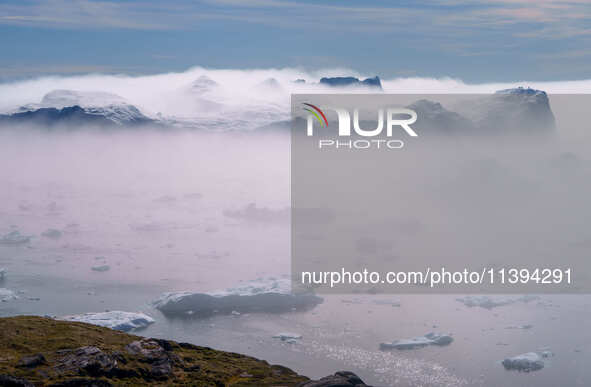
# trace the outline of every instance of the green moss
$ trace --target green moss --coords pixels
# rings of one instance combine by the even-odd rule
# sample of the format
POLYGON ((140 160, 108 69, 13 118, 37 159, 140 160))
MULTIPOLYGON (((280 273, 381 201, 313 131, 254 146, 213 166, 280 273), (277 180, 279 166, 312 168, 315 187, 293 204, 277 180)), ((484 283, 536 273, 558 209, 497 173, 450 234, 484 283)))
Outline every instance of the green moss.
POLYGON ((122 372, 117 376, 101 377, 116 386, 147 386, 151 385, 184 386, 293 386, 308 379, 285 367, 270 365, 266 362, 247 356, 215 350, 209 348, 177 343, 168 340, 171 357, 175 359, 172 363, 172 375, 158 380, 150 376, 150 366, 142 356, 129 354, 125 347, 132 342, 143 339, 140 337, 83 323, 59 321, 48 318, 29 316, 18 316, 7 318, 0 318, 0 373, 26 379, 36 385, 45 386, 79 377, 91 377, 82 369, 62 371, 56 367, 63 355, 59 350, 70 350, 88 346, 95 346, 107 354, 116 354, 120 360, 117 367, 122 372), (23 357, 41 353, 46 358, 46 363, 30 368, 19 366, 19 362, 23 357))

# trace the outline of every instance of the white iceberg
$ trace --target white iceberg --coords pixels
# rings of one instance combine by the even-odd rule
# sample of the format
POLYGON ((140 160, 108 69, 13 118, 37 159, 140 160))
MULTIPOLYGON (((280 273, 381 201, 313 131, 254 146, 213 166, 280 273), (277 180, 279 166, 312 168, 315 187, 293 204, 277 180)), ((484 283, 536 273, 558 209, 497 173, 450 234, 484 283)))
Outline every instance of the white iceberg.
POLYGON ((69 315, 58 318, 58 320, 87 323, 126 332, 134 330, 142 329, 155 322, 154 318, 142 313, 138 313, 119 311, 108 311, 110 312, 87 313, 76 315, 69 315))
POLYGON ((283 312, 292 310, 307 309, 315 306, 323 301, 323 299, 309 292, 292 292, 290 278, 269 278, 250 281, 241 286, 210 292, 179 292, 165 293, 158 299, 153 302, 154 306, 163 313, 170 316, 195 315, 206 315, 215 313, 250 312, 283 312))
POLYGON ((452 335, 439 334, 431 332, 421 336, 408 339, 394 340, 396 341, 381 343, 379 348, 383 350, 394 349, 402 350, 407 349, 412 349, 425 346, 432 345, 437 345, 441 346, 450 344, 453 340, 452 335))
POLYGON ((299 341, 298 340, 302 339, 302 335, 296 333, 286 332, 281 332, 271 337, 274 338, 279 339, 282 341, 291 344, 297 343, 299 341))
POLYGON ((4 288, 0 288, 0 302, 5 302, 13 300, 15 300, 18 298, 17 294, 13 291, 9 289, 4 288))

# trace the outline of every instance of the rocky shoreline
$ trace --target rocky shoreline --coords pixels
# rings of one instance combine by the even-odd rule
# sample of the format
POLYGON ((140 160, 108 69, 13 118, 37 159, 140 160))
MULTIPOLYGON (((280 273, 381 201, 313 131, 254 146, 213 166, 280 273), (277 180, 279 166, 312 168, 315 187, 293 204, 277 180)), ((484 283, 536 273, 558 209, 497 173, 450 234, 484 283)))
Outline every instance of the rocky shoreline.
POLYGON ((341 371, 316 381, 312 380, 280 365, 271 365, 265 361, 239 354, 220 351, 191 344, 137 336, 80 322, 59 321, 49 318, 30 316, 0 318, 0 386, 28 387, 33 386, 76 387, 143 386, 284 386, 310 387, 366 386, 358 376, 350 372, 341 371))

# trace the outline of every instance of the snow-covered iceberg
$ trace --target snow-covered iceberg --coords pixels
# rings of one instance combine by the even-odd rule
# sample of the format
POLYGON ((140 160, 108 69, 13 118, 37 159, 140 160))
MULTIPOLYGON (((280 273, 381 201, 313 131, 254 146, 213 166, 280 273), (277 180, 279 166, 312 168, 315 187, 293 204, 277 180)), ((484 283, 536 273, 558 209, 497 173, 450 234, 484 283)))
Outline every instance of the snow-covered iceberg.
POLYGON ((322 302, 323 299, 309 292, 292 292, 290 278, 268 278, 249 281, 240 286, 223 290, 208 292, 174 292, 161 294, 163 295, 152 303, 156 308, 166 315, 173 316, 207 315, 215 313, 250 312, 283 312, 293 310, 303 310, 311 308, 322 302))
POLYGON ((379 348, 383 350, 394 349, 403 350, 408 349, 412 349, 425 346, 432 345, 436 345, 441 346, 450 344, 454 339, 450 335, 435 333, 431 332, 424 335, 408 339, 403 339, 397 340, 390 342, 381 343, 379 348))
POLYGON ((28 124, 48 126, 58 125, 73 126, 87 124, 95 126, 129 126, 155 123, 155 121, 145 115, 135 106, 129 103, 123 98, 114 94, 98 91, 53 90, 45 95, 39 103, 33 103, 22 106, 16 110, 0 116, 0 123, 11 124, 28 124))
POLYGON ((126 332, 134 330, 142 329, 155 322, 154 318, 142 313, 138 313, 119 311, 108 311, 110 312, 87 313, 76 315, 70 315, 57 318, 60 320, 78 322, 82 322, 109 328, 126 332))

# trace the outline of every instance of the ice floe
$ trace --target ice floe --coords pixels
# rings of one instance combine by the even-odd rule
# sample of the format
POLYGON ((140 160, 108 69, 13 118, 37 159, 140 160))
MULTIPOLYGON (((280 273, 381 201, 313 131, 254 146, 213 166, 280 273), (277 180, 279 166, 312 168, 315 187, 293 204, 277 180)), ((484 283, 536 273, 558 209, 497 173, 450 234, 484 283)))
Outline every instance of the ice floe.
POLYGON ((215 313, 250 312, 282 312, 307 309, 315 306, 323 301, 323 299, 309 292, 292 292, 290 278, 268 278, 248 281, 239 286, 222 290, 207 292, 175 292, 165 293, 159 298, 153 302, 154 306, 164 314, 173 316, 192 315, 206 315, 215 313))
POLYGON ((432 345, 437 345, 441 346, 450 344, 453 340, 452 335, 440 334, 431 332, 424 335, 408 339, 404 339, 396 340, 392 342, 386 342, 380 344, 380 349, 384 350, 393 349, 400 349, 398 350, 411 349, 432 345))
POLYGON ((302 339, 302 335, 295 333, 287 332, 283 332, 272 336, 272 338, 278 339, 284 342, 291 344, 297 343, 299 341, 298 340, 302 339))
POLYGON ((98 272, 105 272, 110 270, 110 266, 108 265, 97 265, 99 266, 95 266, 91 267, 91 270, 98 272))
POLYGON ((257 207, 256 203, 251 203, 242 209, 238 210, 226 210, 222 212, 226 217, 258 222, 281 222, 289 220, 289 208, 276 209, 272 209, 265 207, 257 207))
POLYGON ((62 232, 60 230, 49 228, 51 229, 48 229, 41 234, 43 236, 52 239, 58 239, 62 236, 62 232))
POLYGON ((512 297, 498 297, 494 298, 487 296, 481 295, 476 296, 467 296, 455 299, 468 307, 479 307, 487 309, 491 309, 496 307, 508 305, 520 302, 527 303, 535 300, 539 300, 539 296, 530 295, 526 295, 510 298, 512 297))
POLYGON ((138 313, 119 311, 107 311, 109 312, 87 313, 60 317, 57 319, 65 321, 82 322, 109 328, 126 332, 134 330, 142 329, 155 322, 154 318, 142 313, 138 313))

